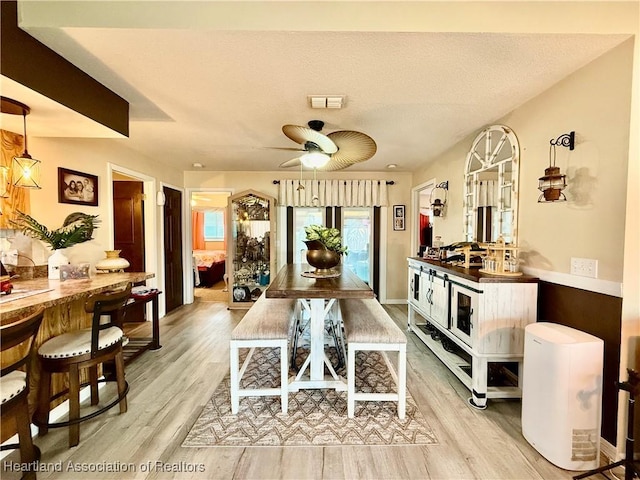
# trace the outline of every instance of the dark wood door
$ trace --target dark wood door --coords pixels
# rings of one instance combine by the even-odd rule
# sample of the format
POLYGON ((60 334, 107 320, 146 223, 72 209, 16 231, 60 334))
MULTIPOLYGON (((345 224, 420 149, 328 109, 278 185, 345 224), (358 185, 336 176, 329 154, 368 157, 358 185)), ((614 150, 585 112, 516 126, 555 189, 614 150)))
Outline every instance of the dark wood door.
MULTIPOLYGON (((138 272, 145 272, 145 247, 143 201, 143 182, 137 181, 113 181, 113 190, 114 205, 113 209, 114 221, 114 249, 121 250, 120 256, 128 260, 130 265, 125 271, 138 272)), ((135 305, 127 310, 126 321, 144 321, 144 305, 135 305)))
POLYGON ((125 270, 139 272, 145 271, 145 249, 143 203, 143 183, 136 181, 113 181, 114 209, 114 249, 121 250, 120 256, 127 259, 131 266, 125 270))
POLYGON ((167 313, 183 304, 183 273, 182 250, 182 193, 174 189, 164 186, 163 191, 165 196, 164 215, 164 251, 165 255, 164 259, 165 265, 165 304, 167 313))

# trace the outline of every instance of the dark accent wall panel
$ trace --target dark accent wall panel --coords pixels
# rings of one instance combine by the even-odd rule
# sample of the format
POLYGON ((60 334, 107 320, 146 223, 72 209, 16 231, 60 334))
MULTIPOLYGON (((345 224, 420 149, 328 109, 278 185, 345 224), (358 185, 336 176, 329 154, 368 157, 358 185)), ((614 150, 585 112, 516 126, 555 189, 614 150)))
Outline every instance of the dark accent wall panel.
POLYGON ((287 243, 286 247, 287 255, 287 264, 292 264, 294 256, 293 254, 294 242, 294 233, 293 229, 294 219, 294 212, 293 207, 286 207, 287 239, 287 243))
POLYGON ((125 136, 129 135, 129 103, 116 94, 18 27, 17 20, 17 1, 1 1, 0 54, 0 72, 5 76, 55 101, 64 105, 125 136))
POLYGON ((618 408, 618 392, 616 383, 619 379, 620 357, 622 299, 616 297, 551 283, 540 281, 539 285, 538 308, 538 321, 547 321, 564 325, 586 332, 604 340, 604 368, 602 418, 602 437, 612 444, 616 445, 617 420, 618 408))
MULTIPOLYGON (((333 207, 325 207, 325 225, 328 227, 332 227, 334 226, 333 219, 333 207)), ((336 223, 337 228, 339 228, 339 223, 336 223)))
POLYGON ((374 207, 373 210, 373 278, 373 284, 372 288, 377 298, 379 298, 380 282, 380 250, 381 242, 380 238, 381 234, 381 207, 374 207))

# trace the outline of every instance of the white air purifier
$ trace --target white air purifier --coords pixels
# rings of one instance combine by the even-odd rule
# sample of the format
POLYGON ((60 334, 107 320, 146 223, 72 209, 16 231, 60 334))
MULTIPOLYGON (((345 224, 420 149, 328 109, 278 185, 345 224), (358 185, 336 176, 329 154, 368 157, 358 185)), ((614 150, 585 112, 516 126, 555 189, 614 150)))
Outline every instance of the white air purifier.
POLYGON ((604 344, 603 340, 581 331, 555 323, 539 322, 525 326, 524 361, 522 387, 522 431, 525 438, 541 455, 560 468, 577 471, 594 469, 599 467, 604 344))

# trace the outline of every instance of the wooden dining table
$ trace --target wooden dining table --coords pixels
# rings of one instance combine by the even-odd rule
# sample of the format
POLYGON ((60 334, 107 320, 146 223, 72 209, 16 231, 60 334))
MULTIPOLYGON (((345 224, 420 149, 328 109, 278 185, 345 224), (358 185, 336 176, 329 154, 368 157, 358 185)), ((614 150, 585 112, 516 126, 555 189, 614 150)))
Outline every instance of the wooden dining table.
POLYGON ((325 351, 325 331, 326 321, 333 312, 339 311, 337 303, 337 299, 363 299, 375 297, 373 290, 353 272, 349 269, 340 266, 333 269, 340 275, 327 278, 317 278, 314 268, 306 264, 287 264, 281 268, 265 292, 266 298, 282 298, 297 299, 310 314, 310 353, 298 374, 290 383, 289 390, 296 391, 302 388, 332 388, 342 391, 346 391, 346 381, 337 375, 325 351), (329 367, 329 375, 325 375, 325 366, 329 367), (305 375, 307 369, 309 373, 305 375))

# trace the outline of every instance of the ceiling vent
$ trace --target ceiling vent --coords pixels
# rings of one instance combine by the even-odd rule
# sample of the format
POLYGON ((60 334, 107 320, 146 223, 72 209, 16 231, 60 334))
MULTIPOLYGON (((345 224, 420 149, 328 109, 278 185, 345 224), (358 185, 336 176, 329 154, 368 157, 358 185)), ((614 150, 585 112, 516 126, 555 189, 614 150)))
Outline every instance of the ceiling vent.
POLYGON ((308 97, 311 108, 322 109, 338 109, 342 108, 344 104, 345 96, 343 95, 310 95, 308 97))

